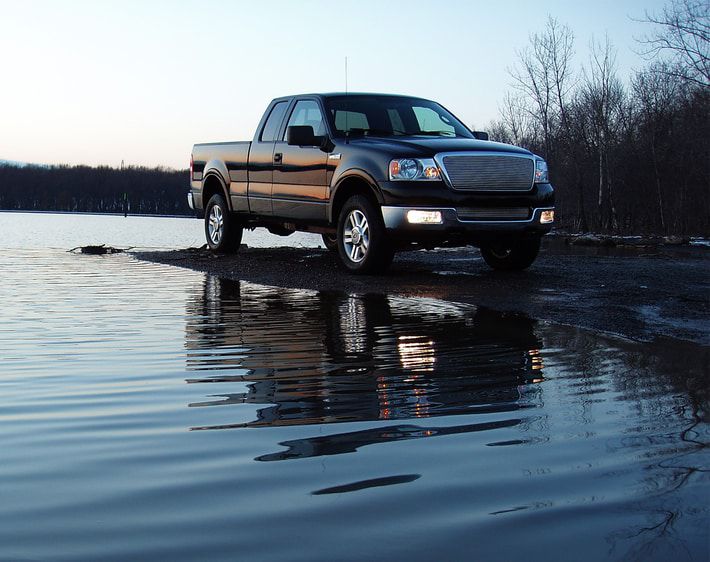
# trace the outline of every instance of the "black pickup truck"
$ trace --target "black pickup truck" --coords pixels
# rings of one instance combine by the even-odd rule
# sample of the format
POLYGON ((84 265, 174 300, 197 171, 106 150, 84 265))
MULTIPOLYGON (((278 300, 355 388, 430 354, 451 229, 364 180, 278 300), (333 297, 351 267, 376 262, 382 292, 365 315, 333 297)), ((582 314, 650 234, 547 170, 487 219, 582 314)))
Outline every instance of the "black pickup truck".
POLYGON ((472 132, 440 104, 424 99, 396 95, 337 93, 297 95, 274 99, 265 111, 252 141, 196 144, 191 156, 189 204, 204 219, 207 243, 214 252, 237 251, 245 228, 265 227, 274 234, 287 235, 299 230, 320 233, 328 249, 337 252, 343 265, 354 273, 383 271, 399 249, 478 245, 486 262, 495 269, 524 269, 533 263, 540 249, 540 237, 551 229, 554 218, 554 195, 545 161, 520 147, 488 141, 486 133, 472 132))

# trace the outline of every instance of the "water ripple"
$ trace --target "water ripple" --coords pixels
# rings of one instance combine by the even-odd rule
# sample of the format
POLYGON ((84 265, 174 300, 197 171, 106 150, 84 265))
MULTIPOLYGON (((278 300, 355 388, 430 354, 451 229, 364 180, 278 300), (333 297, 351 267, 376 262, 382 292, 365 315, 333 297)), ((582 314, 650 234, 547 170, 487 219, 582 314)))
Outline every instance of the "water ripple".
POLYGON ((280 289, 224 280, 185 270, 139 262, 127 255, 87 256, 44 250, 0 250, 2 317, 0 324, 0 559, 85 560, 195 560, 467 559, 506 560, 522 552, 533 559, 570 551, 576 560, 623 559, 704 559, 707 555, 708 348, 678 342, 644 345, 510 314, 430 299, 280 289))

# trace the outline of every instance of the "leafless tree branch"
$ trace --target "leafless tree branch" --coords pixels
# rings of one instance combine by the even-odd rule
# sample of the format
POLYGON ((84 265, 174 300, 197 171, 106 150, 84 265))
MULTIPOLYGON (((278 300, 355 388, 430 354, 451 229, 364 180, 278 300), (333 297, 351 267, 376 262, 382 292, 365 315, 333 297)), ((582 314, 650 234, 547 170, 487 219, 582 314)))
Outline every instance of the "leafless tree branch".
POLYGON ((698 85, 710 86, 710 4, 705 0, 674 0, 664 8, 660 16, 646 12, 645 17, 640 21, 654 25, 657 29, 638 40, 644 47, 642 53, 650 59, 668 55, 674 69, 673 75, 698 85))

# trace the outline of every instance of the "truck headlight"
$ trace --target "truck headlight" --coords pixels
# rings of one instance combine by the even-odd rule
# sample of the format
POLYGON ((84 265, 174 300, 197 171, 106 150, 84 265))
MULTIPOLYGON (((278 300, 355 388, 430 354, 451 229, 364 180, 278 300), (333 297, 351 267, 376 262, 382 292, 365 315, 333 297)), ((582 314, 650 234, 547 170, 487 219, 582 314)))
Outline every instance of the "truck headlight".
POLYGON ((535 162, 535 183, 549 183, 548 167, 544 159, 538 158, 535 162))
POLYGON ((406 158, 393 160, 389 163, 389 180, 403 180, 407 181, 422 180, 437 180, 441 179, 441 172, 433 159, 421 159, 406 158))

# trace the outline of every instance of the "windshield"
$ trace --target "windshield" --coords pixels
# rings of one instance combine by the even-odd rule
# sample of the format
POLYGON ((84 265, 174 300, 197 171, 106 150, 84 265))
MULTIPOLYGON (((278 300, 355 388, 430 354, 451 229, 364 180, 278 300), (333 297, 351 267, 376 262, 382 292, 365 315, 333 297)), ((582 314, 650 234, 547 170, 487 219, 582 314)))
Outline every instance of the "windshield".
POLYGON ((360 95, 344 95, 324 99, 331 127, 336 137, 344 137, 348 131, 351 136, 414 136, 475 138, 471 132, 450 113, 437 103, 421 99, 395 96, 360 95))

